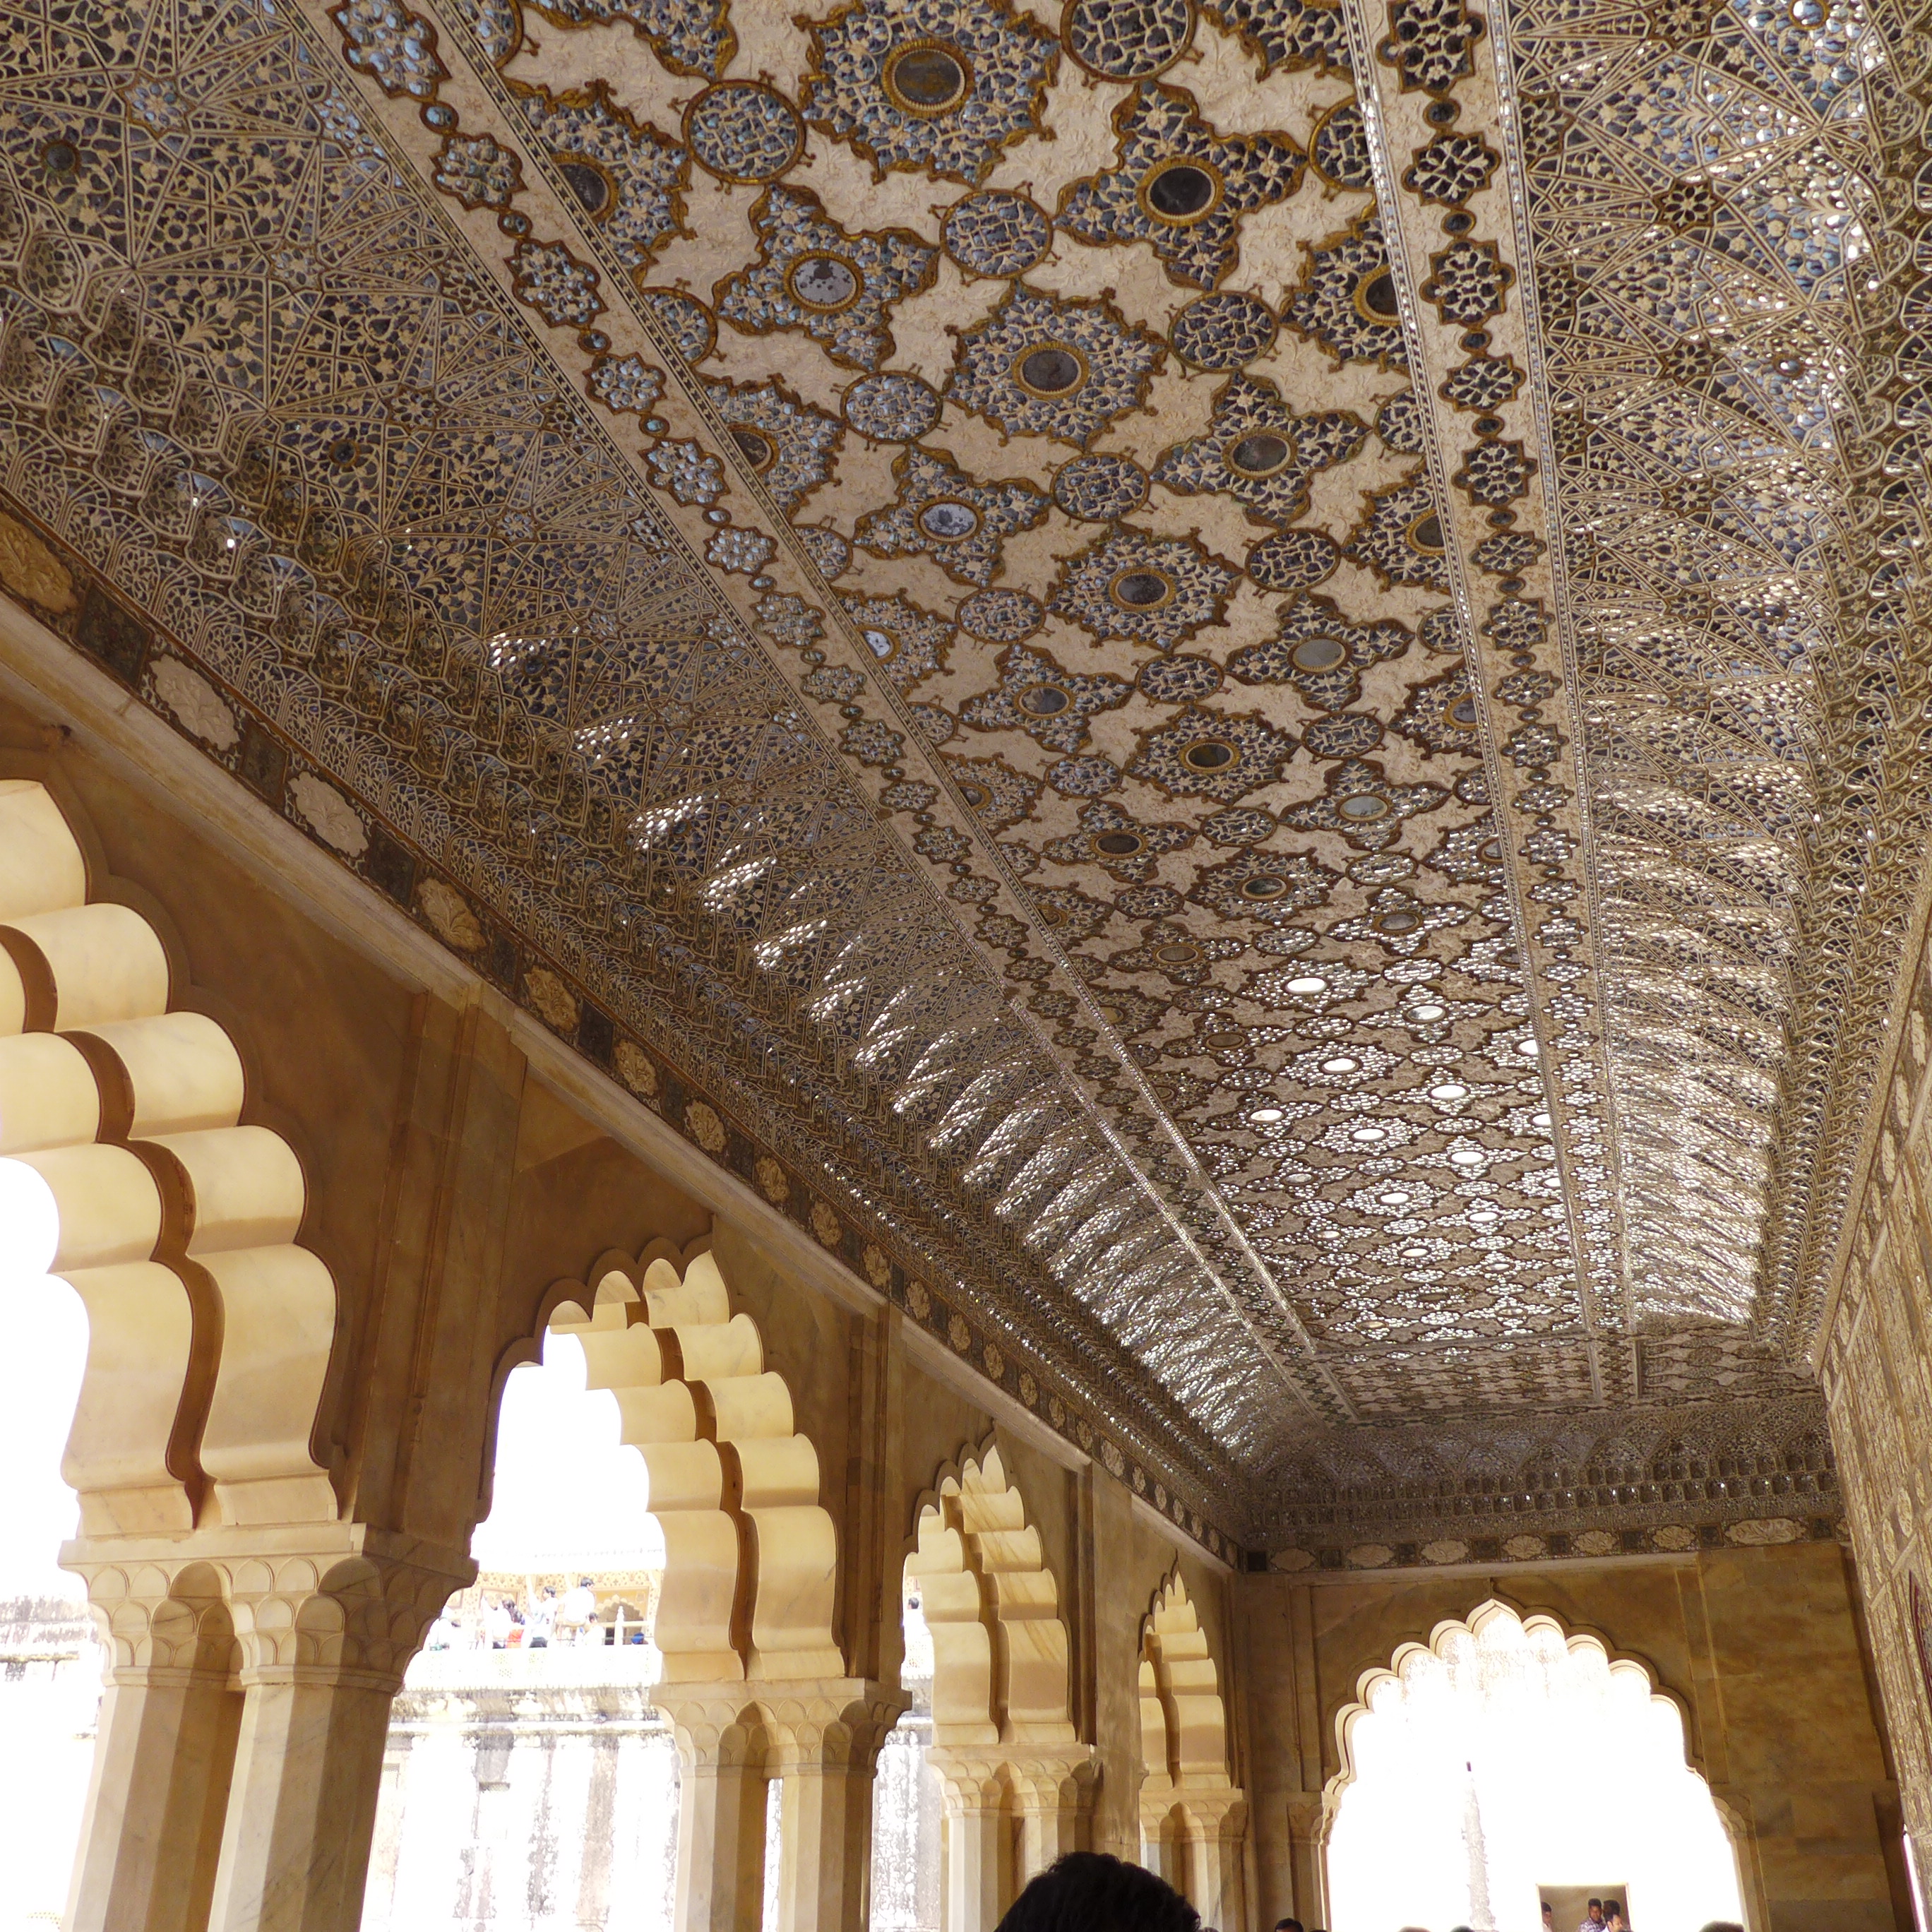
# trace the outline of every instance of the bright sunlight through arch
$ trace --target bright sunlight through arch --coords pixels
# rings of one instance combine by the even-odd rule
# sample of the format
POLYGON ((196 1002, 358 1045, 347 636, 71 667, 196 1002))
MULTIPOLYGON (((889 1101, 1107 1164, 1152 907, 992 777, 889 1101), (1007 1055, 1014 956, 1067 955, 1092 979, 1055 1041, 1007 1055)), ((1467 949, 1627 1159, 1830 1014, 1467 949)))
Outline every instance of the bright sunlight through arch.
POLYGON ((1735 1856, 1706 1781, 1686 1764, 1682 1718, 1638 1664, 1612 1660, 1595 1640, 1566 1636, 1547 1616, 1527 1619, 1492 1602, 1462 1623, 1439 1625, 1430 1646, 1406 1646, 1344 1719, 1346 1762, 1328 1855, 1334 1932, 1383 1932, 1468 1925, 1478 1932, 1539 1932, 1541 1887, 1619 1883, 1630 1923, 1646 1932, 1694 1932, 1712 1919, 1741 1919, 1735 1856))
POLYGON ((542 1362, 518 1366, 506 1382, 498 1418, 490 1513, 473 1533, 471 1552, 485 1571, 542 1572, 591 1568, 661 1568, 664 1561, 663 1537, 650 1509, 648 1476, 641 1456, 622 1443, 617 1398, 608 1390, 589 1389, 583 1344, 572 1336, 553 1333, 544 1336, 542 1362))

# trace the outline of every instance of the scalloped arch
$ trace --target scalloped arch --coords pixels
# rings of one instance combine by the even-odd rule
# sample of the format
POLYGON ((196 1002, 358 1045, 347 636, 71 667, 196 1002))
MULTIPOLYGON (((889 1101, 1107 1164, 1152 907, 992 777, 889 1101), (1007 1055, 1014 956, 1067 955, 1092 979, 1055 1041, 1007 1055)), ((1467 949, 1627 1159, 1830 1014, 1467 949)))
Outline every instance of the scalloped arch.
POLYGON ((1063 1746, 1072 1744, 1069 1634, 1058 1612, 1058 1584, 1046 1563, 1038 1529, 1028 1521, 1024 1502, 995 1442, 990 1440, 976 1454, 968 1450, 943 1470, 917 1512, 915 1549, 906 1560, 906 1576, 918 1582, 934 1648, 934 1742, 938 1747, 1063 1746))
POLYGON ((664 1538, 667 1563, 655 1630, 668 1683, 818 1679, 843 1676, 844 1658, 832 1632, 838 1556, 836 1526, 820 1504, 818 1454, 808 1438, 796 1430, 791 1392, 782 1375, 766 1368, 761 1332, 749 1314, 731 1312, 728 1288, 705 1236, 682 1250, 659 1239, 634 1258, 614 1250, 600 1256, 582 1279, 556 1282, 543 1298, 538 1334, 569 1335, 584 1348, 587 1386, 616 1398, 622 1443, 637 1450, 646 1467, 651 1510, 664 1538))
POLYGON ((1444 1657, 1445 1641, 1456 1632, 1476 1637, 1498 1616, 1514 1618, 1528 1634, 1544 1628, 1556 1633, 1570 1651, 1592 1648, 1603 1654, 1611 1671, 1640 1673, 1650 1697, 1670 1706, 1681 1723, 1684 1763, 1702 1778, 1706 1772, 1694 1742, 1694 1714, 1682 1696, 1660 1681, 1654 1667, 1642 1658, 1616 1650, 1601 1634, 1584 1627, 1568 1629, 1559 1618, 1545 1611, 1526 1612, 1502 1599, 1490 1596, 1476 1606, 1464 1618, 1442 1618, 1432 1629, 1426 1641, 1409 1640, 1398 1646, 1388 1665, 1372 1666, 1359 1674, 1354 1698, 1336 1712, 1335 1723, 1340 1767, 1324 1786, 1324 1808, 1331 1816, 1343 1791, 1355 1780, 1351 1735, 1356 1724, 1370 1712, 1372 1693, 1384 1682, 1399 1681, 1406 1659, 1418 1654, 1444 1657))
POLYGON ((1172 1790, 1230 1783, 1226 1710, 1216 1669, 1197 1611, 1177 1568, 1156 1591, 1142 1624, 1139 1673, 1143 1760, 1151 1779, 1165 1775, 1172 1790))
POLYGON ((185 1531, 201 1526, 320 1522, 339 1513, 328 1474, 311 1448, 337 1324, 336 1286, 325 1263, 295 1240, 306 1208, 306 1181, 295 1152, 272 1130, 241 1123, 246 1098, 242 1058, 219 1024, 175 1004, 166 952, 151 924, 130 907, 91 897, 82 847, 59 804, 38 781, 0 778, 0 1152, 36 1172, 54 1199, 60 1231, 52 1267, 83 1300, 90 1330, 86 1364, 62 1472, 80 1496, 83 1534, 185 1531))

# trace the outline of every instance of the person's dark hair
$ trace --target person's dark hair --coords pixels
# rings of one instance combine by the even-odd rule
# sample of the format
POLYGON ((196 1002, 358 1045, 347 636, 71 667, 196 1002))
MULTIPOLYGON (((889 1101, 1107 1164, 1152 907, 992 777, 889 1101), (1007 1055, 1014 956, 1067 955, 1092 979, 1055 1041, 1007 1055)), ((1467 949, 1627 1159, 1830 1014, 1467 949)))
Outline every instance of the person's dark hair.
POLYGON ((1194 1908, 1160 1876, 1107 1853, 1072 1852, 1030 1882, 1000 1922, 997 1932, 1200 1932, 1201 1922, 1194 1908))
POLYGON ((1274 1932, 1306 1932, 1302 1922, 1294 1917, 1287 1917, 1277 1921, 1274 1929, 1274 1932))
POLYGON ((1604 1900, 1598 1898, 1592 1898, 1588 1901, 1588 1907, 1600 1910, 1604 1909, 1604 1900))

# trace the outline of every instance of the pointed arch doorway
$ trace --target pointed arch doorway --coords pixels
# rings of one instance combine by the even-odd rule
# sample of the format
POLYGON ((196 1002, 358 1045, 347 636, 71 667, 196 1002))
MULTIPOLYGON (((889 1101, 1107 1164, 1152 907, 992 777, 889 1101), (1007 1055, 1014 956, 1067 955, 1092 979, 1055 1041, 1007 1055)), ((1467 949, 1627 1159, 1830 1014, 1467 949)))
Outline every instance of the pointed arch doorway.
MULTIPOLYGON (((1477 1932, 1538 1932, 1541 1903, 1581 1886, 1592 1896, 1616 1874, 1630 1924, 1642 1932, 1695 1932, 1713 1919, 1742 1921, 1736 1858, 1726 1826, 1706 1781, 1687 1762, 1682 1714, 1640 1663, 1612 1658, 1594 1636, 1570 1634, 1547 1615, 1525 1617, 1493 1600, 1396 1652, 1389 1667, 1365 1674, 1356 1701, 1339 1718, 1344 1768, 1330 1785, 1327 1864, 1332 1932, 1385 1932, 1390 1926, 1471 1926, 1477 1932)), ((1558 1916, 1558 1932, 1576 1932, 1576 1922, 1558 1916)))

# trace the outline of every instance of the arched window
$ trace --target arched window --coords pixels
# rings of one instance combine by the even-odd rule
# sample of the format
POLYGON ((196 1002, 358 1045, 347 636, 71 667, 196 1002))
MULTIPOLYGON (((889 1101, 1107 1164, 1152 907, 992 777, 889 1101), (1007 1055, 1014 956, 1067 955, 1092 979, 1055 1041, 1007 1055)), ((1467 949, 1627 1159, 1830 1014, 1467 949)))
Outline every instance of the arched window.
POLYGON ((990 1444, 946 1468, 916 1519, 916 1547, 906 1561, 907 1588, 919 1594, 933 1653, 932 1763, 944 1782, 946 1923, 950 1932, 989 1932, 1026 1880, 1081 1844, 1093 1772, 1091 1750, 1077 1741, 1070 1709, 1070 1641, 1040 1538, 998 1448, 990 1444))
POLYGON ((1548 1616, 1523 1618, 1493 1600, 1396 1652, 1390 1668, 1369 1673, 1340 1723, 1345 1768, 1330 1787, 1329 1889, 1335 1932, 1376 1932, 1402 1924, 1536 1925, 1540 1897, 1566 1906, 1570 1893, 1618 1897, 1645 1932, 1678 1932, 1741 1916, 1736 1860, 1726 1829, 1705 1780, 1687 1763, 1682 1714, 1640 1663, 1612 1658, 1594 1637, 1568 1635, 1548 1616))
POLYGON ((0 1153, 32 1172, 58 1220, 51 1268, 71 1284, 86 1308, 89 1334, 86 1370, 64 1461, 66 1478, 80 1493, 82 1534, 186 1532, 201 1525, 318 1522, 334 1519, 338 1501, 311 1441, 336 1327, 335 1285, 325 1264, 294 1240, 307 1202, 304 1177, 292 1150, 270 1129, 240 1122, 245 1096, 241 1056, 218 1024, 178 1004, 166 954, 152 926, 128 906, 92 898, 82 849, 52 796, 35 781, 0 779, 0 1153))
POLYGON ((1240 1918, 1240 1848, 1246 1813, 1244 1797, 1230 1775, 1226 1712, 1216 1670, 1196 1608, 1177 1571, 1161 1587, 1144 1622, 1138 1675, 1144 1776, 1141 1793, 1143 1860, 1195 1904, 1206 1923, 1216 1925, 1240 1918))

